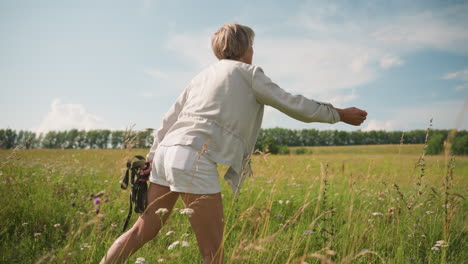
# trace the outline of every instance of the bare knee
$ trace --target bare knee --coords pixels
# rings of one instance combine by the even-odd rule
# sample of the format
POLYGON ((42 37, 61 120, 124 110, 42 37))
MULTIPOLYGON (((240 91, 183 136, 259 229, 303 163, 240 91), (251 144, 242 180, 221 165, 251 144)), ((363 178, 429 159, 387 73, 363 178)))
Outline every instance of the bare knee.
POLYGON ((144 223, 143 221, 138 221, 128 232, 130 233, 129 236, 130 237, 142 244, 144 244, 149 241, 153 239, 157 234, 159 230, 156 226, 153 226, 148 223, 144 223))

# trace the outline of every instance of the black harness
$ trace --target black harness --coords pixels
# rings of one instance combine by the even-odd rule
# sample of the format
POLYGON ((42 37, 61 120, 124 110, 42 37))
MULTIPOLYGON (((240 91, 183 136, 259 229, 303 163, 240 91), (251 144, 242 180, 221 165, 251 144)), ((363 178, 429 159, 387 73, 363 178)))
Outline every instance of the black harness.
POLYGON ((134 203, 134 211, 137 213, 143 213, 147 205, 147 188, 148 190, 147 181, 150 175, 140 175, 140 171, 149 167, 150 165, 143 156, 137 155, 127 161, 127 169, 123 178, 121 182, 121 189, 126 190, 128 187, 129 181, 130 179, 131 186, 129 198, 130 205, 128 215, 124 223, 123 232, 125 231, 127 227, 132 214, 132 208, 134 203))

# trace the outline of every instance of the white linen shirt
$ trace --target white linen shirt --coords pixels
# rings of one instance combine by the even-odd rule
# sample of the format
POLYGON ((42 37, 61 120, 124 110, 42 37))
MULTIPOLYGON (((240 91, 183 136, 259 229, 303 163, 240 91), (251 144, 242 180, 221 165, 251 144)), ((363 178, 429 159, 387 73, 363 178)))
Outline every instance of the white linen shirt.
POLYGON ((148 161, 152 161, 158 146, 191 145, 200 151, 206 145, 206 156, 214 162, 230 166, 224 177, 232 189, 236 198, 246 175, 250 173, 250 156, 254 149, 259 130, 261 126, 265 105, 271 106, 295 119, 305 122, 316 122, 335 123, 340 121, 339 114, 331 104, 315 101, 300 95, 292 95, 282 89, 268 78, 260 67, 232 60, 221 60, 207 68, 191 80, 189 84, 165 116, 160 127, 154 134, 154 142, 147 156, 148 161))

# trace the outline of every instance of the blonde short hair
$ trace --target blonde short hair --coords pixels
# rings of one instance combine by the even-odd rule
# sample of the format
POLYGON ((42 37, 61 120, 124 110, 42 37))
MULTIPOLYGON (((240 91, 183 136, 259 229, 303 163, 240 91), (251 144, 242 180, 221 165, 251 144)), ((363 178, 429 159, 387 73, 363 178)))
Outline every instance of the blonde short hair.
POLYGON ((212 49, 215 55, 219 60, 224 59, 228 59, 237 60, 243 57, 247 51, 253 44, 255 34, 253 30, 249 27, 234 23, 229 23, 222 25, 220 29, 214 34, 211 41, 212 49))

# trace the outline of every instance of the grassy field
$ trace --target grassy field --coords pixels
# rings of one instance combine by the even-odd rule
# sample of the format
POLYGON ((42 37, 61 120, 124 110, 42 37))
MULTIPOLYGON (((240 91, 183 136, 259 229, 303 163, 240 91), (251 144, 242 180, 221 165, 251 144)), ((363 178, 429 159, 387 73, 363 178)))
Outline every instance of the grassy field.
MULTIPOLYGON (((234 203, 230 188, 222 181, 226 228, 225 245, 226 263, 462 263, 468 259, 468 223, 466 217, 467 207, 468 157, 455 157, 453 162, 446 156, 422 156, 424 145, 379 146, 313 147, 304 155, 257 155, 253 157, 254 176, 246 180, 238 201, 234 203)), ((126 158, 136 154, 146 154, 147 150, 0 150, 0 218, 0 263, 98 263, 110 245, 120 234, 128 209, 128 191, 120 190, 119 180, 123 172, 126 158), (94 205, 92 201, 99 195, 102 204, 94 205)), ((156 239, 146 245, 126 262, 134 263, 137 257, 143 257, 150 263, 202 263, 195 238, 186 216, 174 212, 156 239), (167 248, 175 241, 188 241, 189 247, 167 248)), ((179 200, 175 208, 184 208, 179 200)), ((221 175, 227 168, 219 166, 221 175)), ((137 218, 134 213, 131 223, 137 218)))

